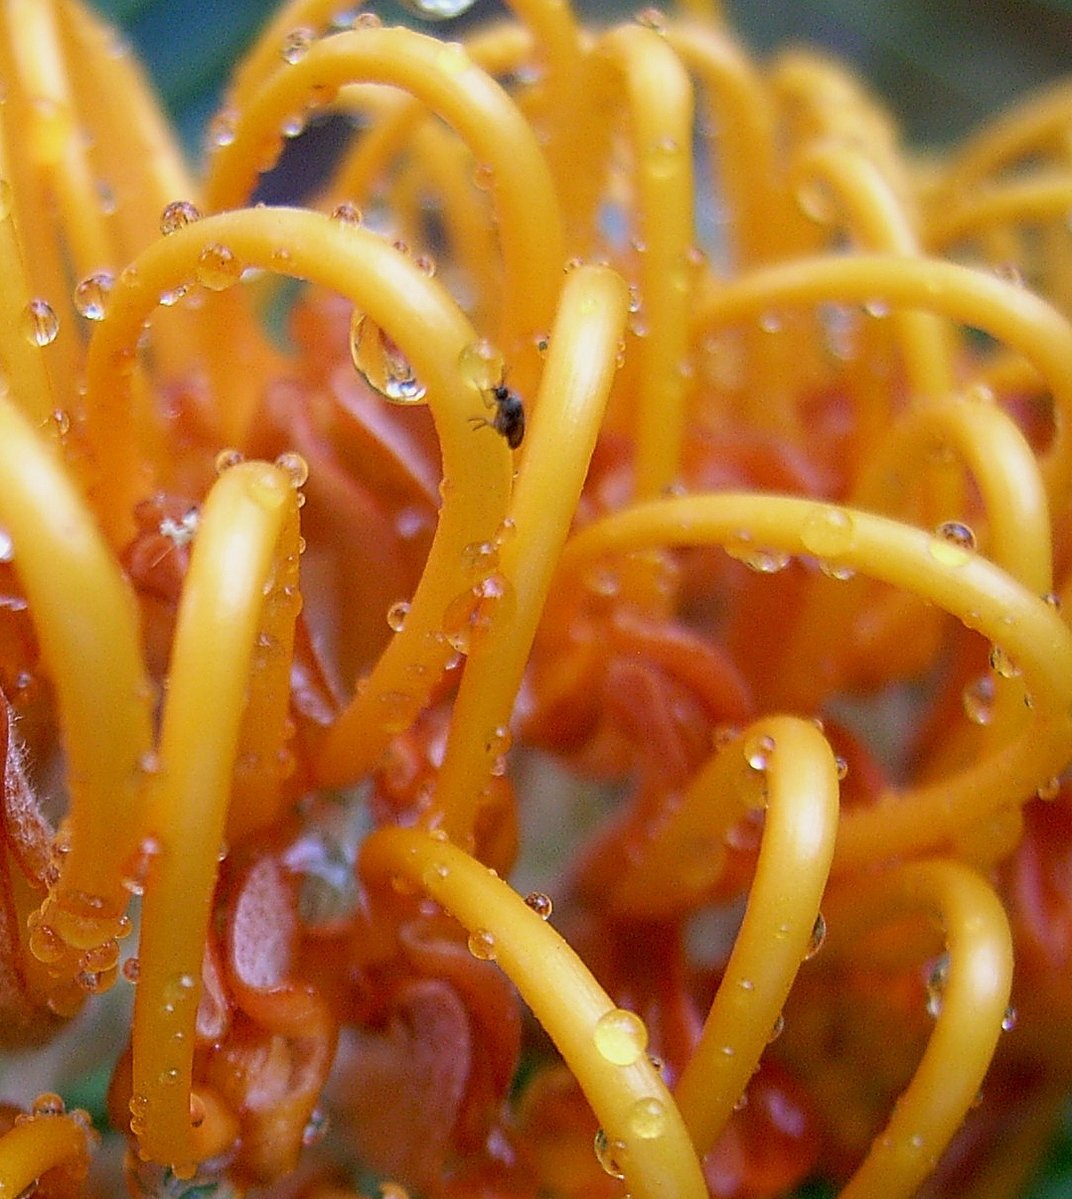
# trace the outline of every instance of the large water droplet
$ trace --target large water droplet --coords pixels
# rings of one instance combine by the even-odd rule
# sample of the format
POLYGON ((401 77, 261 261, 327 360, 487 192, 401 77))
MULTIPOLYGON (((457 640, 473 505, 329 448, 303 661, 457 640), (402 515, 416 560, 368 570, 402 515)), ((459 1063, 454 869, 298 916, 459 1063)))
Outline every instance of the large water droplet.
POLYGON ((609 1139, 603 1129, 598 1129, 595 1135, 594 1142, 594 1149, 597 1160, 606 1174, 617 1179, 625 1179, 623 1164, 626 1148, 623 1141, 609 1139))
POLYGON ((331 219, 340 224, 356 228, 362 224, 363 216, 361 209, 351 202, 347 201, 341 203, 334 208, 331 214, 331 219))
POLYGON ((184 200, 177 200, 168 204, 163 210, 160 220, 160 230, 163 235, 168 236, 193 223, 200 219, 201 214, 198 208, 191 202, 184 200))
POLYGON ((242 272, 241 264, 231 249, 224 245, 218 243, 206 247, 199 256, 195 270, 195 278, 198 283, 210 290, 217 291, 225 290, 238 281, 242 272))
POLYGON ((84 318, 94 321, 102 321, 106 315, 109 298, 115 283, 114 277, 109 271, 98 271, 84 278, 76 287, 74 293, 74 303, 76 308, 84 318))
POLYGON ((615 1065, 632 1066, 646 1051, 648 1039, 647 1029, 642 1019, 634 1013, 625 1009, 615 1008, 603 1014, 597 1021, 593 1031, 593 1041, 598 1052, 607 1061, 615 1065))
POLYGON ((756 545, 750 531, 740 530, 727 540, 724 547, 727 554, 756 572, 768 574, 778 572, 788 565, 791 555, 780 549, 756 545))
POLYGON ((410 609, 410 603, 406 601, 398 601, 389 607, 386 614, 386 620, 389 627, 396 633, 402 632, 410 609))
POLYGON ((313 31, 306 27, 299 27, 292 30, 285 35, 280 50, 280 54, 284 62, 293 65, 302 60, 307 54, 315 39, 313 31))
POLYGON ((931 1017, 937 1019, 942 1009, 944 994, 948 981, 950 962, 948 954, 943 954, 935 962, 928 976, 926 987, 926 1010, 931 1017))
POLYGON ((752 769, 758 771, 763 771, 767 769, 776 747, 775 739, 767 734, 757 734, 749 737, 745 742, 743 749, 745 760, 752 769))
POLYGON ((647 1097, 636 1101, 631 1107, 627 1118, 629 1129, 638 1139, 645 1140, 655 1139, 663 1134, 667 1128, 668 1118, 665 1106, 660 1100, 654 1097, 647 1097))
POLYGON ((21 319, 21 331, 29 344, 41 347, 47 346, 55 340, 59 330, 59 319, 50 304, 42 298, 34 298, 24 308, 21 319))
POLYGON ((801 531, 801 539, 804 546, 809 552, 820 558, 830 558, 843 554, 852 547, 855 537, 855 526, 851 514, 843 509, 829 506, 820 509, 808 517, 801 531))
POLYGON ((474 4, 476 0, 402 0, 402 6, 416 16, 428 21, 442 21, 455 18, 467 12, 474 4))
POLYGON ((993 718, 994 690, 994 680, 990 674, 985 674, 967 683, 962 692, 962 702, 965 713, 970 721, 981 726, 989 725, 993 718))
POLYGON ((957 521, 947 521, 938 526, 929 545, 929 552, 937 562, 950 567, 960 567, 968 562, 976 544, 974 533, 969 526, 957 521))
POLYGON ((392 403, 401 404, 414 404, 422 402, 425 396, 425 387, 416 377, 412 366, 401 349, 388 334, 356 308, 352 314, 350 330, 350 346, 351 358, 356 369, 373 390, 392 403))
POLYGON ((475 342, 467 344, 460 353, 458 362, 460 373, 480 391, 489 391, 498 385, 503 377, 505 364, 502 353, 487 339, 481 339, 475 342))
POLYGON ((472 956, 480 960, 489 961, 495 960, 497 949, 496 939, 493 933, 485 929, 476 929, 470 935, 467 942, 469 950, 472 956))
POLYGON ((218 452, 214 460, 214 465, 217 475, 221 474, 225 471, 230 469, 244 461, 244 456, 241 451, 233 448, 226 448, 218 452))
POLYGON ((821 948, 827 935, 827 925, 822 912, 817 914, 804 956, 805 961, 815 956, 821 948))
POLYGON ((1004 678, 1014 678, 1019 676, 1021 672, 1020 668, 1004 649, 994 644, 990 651, 989 657, 990 665, 997 674, 1004 678))
POLYGON ((302 487, 308 479, 309 473, 309 468, 304 456, 294 451, 286 451, 277 456, 274 464, 286 474, 291 487, 296 490, 302 487))
POLYGON ((66 1110, 64 1099, 58 1094, 53 1092, 43 1092, 34 1099, 31 1106, 31 1113, 36 1116, 57 1116, 65 1114, 66 1110))

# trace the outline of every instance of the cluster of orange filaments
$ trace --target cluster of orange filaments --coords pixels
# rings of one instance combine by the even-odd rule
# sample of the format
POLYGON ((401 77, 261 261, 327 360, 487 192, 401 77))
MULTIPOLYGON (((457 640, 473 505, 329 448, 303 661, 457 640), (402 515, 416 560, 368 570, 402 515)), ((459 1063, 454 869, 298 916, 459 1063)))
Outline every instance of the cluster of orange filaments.
POLYGON ((13 1094, 0 1116, 0 1198, 109 1194, 108 1146, 122 1146, 133 1196, 236 1195, 277 1184, 284 1195, 513 1199, 774 1199, 822 1177, 851 1199, 1020 1194, 1070 1080, 1072 802, 1060 779, 1072 756, 1072 639, 1061 609, 1069 582, 1072 386, 1071 91, 1034 99, 925 173, 908 164, 883 109, 837 63, 799 51, 757 64, 704 4, 589 31, 558 0, 515 0, 514 18, 451 42, 321 0, 290 0, 243 61, 211 128, 204 182, 190 178, 127 51, 74 0, 17 0, 0 12, 0 704, 4 773, 0 834, 0 1039, 26 1056, 0 1082, 21 1089, 26 1062, 67 1096, 103 1066, 111 1082, 90 1115, 53 1094, 13 1094), (306 126, 334 119, 352 134, 322 191, 297 208, 255 204, 258 181, 306 126), (85 1172, 101 1132, 100 1177, 85 1172))

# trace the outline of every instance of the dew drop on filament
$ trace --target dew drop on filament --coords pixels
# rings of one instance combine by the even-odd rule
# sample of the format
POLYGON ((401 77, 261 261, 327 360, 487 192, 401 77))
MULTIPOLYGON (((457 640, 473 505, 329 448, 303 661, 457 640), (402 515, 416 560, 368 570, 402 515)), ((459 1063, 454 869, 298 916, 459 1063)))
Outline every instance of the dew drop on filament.
POLYGON ((357 371, 371 388, 386 400, 401 405, 422 403, 425 396, 425 387, 416 377, 412 366, 396 342, 364 313, 355 309, 352 315, 350 329, 350 346, 351 358, 357 371))

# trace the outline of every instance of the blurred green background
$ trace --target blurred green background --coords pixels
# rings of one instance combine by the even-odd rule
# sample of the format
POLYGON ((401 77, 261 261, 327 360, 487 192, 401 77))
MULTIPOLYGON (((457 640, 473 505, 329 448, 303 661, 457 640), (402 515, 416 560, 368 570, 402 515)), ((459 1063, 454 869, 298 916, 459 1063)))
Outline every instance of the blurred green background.
MULTIPOLYGON (((855 65, 900 121, 906 141, 915 146, 947 146, 964 136, 989 115, 1006 107, 1025 92, 1072 71, 1072 0, 724 0, 724 8, 745 44, 762 56, 788 43, 807 42, 829 50, 855 65)), ((149 68, 193 157, 199 153, 202 131, 214 109, 231 64, 274 8, 270 0, 94 0, 97 8, 122 26, 149 68)), ((1070 1199, 1072 1195, 1072 1111, 1071 1107, 1029 1199, 1070 1199)), ((631 4, 582 6, 595 17, 627 13, 644 6, 645 0, 631 4)), ((388 20, 413 22, 402 9, 385 2, 376 9, 388 20)), ((473 16, 480 20, 494 13, 495 6, 478 3, 473 16)), ((806 1190, 810 1199, 833 1194, 820 1183, 806 1190)))
MULTIPOLYGON (((948 144, 1028 89, 1072 70, 1072 0, 724 0, 724 8, 747 45, 763 55, 788 42, 809 42, 831 49, 854 65, 886 99, 913 144, 948 144)), ((199 0, 187 5, 173 0, 95 0, 97 7, 122 25, 150 68, 190 147, 195 147, 228 68, 274 7, 272 0, 199 0)), ((631 4, 580 5, 595 15, 643 8, 644 0, 631 4)), ((404 11, 387 3, 377 8, 387 19, 406 20, 404 11)), ((492 13, 495 6, 477 1, 476 16, 492 13)))

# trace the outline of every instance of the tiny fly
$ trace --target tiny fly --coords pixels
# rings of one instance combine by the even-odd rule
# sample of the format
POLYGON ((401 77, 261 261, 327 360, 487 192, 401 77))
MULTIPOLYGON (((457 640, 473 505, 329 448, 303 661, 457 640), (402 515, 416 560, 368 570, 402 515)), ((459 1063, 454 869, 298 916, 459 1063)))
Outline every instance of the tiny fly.
POLYGON ((501 382, 489 390, 490 404, 494 404, 496 411, 494 416, 490 421, 480 417, 469 418, 474 428, 490 426, 502 435, 511 449, 516 449, 521 445, 525 431, 525 415, 523 403, 519 395, 501 382))

